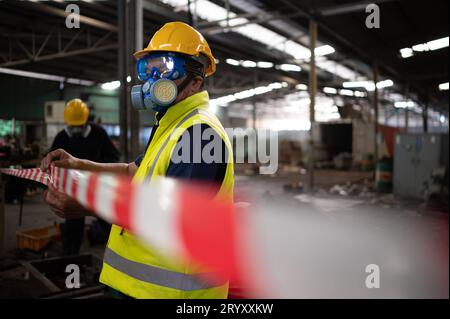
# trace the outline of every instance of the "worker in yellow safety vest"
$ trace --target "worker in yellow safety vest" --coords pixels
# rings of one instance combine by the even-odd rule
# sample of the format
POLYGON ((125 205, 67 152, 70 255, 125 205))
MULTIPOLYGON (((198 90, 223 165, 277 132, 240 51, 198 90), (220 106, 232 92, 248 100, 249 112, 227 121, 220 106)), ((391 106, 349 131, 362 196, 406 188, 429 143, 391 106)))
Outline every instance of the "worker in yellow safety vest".
MULTIPOLYGON (((142 84, 134 86, 131 91, 131 98, 133 106, 140 109, 151 109, 156 111, 156 124, 152 129, 145 153, 141 155, 132 163, 119 163, 103 164, 76 158, 62 150, 56 150, 48 154, 43 160, 41 166, 42 170, 48 170, 52 161, 54 165, 70 168, 132 175, 135 181, 147 182, 158 176, 164 176, 190 180, 202 181, 204 187, 210 188, 215 196, 232 201, 234 181, 232 148, 228 137, 219 120, 209 109, 209 95, 203 88, 204 78, 213 75, 216 69, 215 60, 206 39, 196 30, 183 22, 172 22, 166 24, 154 34, 146 48, 135 53, 138 77, 142 84)), ((176 260, 167 260, 162 254, 117 225, 113 225, 105 252, 100 280, 120 296, 138 298, 227 298, 228 283, 205 281, 203 275, 208 271, 199 266, 176 260)), ((81 204, 50 188, 46 193, 45 200, 52 208, 62 214, 69 214, 73 210, 79 211, 81 204)))

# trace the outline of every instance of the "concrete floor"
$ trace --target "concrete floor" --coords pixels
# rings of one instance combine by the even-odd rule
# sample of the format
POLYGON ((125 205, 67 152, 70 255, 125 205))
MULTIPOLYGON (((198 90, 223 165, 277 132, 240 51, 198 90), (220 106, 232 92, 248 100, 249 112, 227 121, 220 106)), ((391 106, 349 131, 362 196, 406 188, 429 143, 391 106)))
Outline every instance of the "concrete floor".
MULTIPOLYGON (((17 249, 17 239, 16 232, 45 227, 57 224, 63 223, 64 219, 60 218, 51 212, 48 206, 42 201, 42 190, 34 193, 30 196, 25 196, 23 208, 22 225, 19 227, 19 218, 20 204, 7 204, 5 207, 5 225, 4 250, 0 255, 0 299, 7 298, 37 298, 50 292, 46 286, 34 276, 23 266, 19 263, 46 258, 59 257, 63 255, 62 245, 61 241, 52 242, 41 251, 37 252, 17 249)), ((80 250, 80 254, 91 254, 102 260, 103 256, 104 246, 100 245, 90 246, 85 235, 84 241, 80 250)), ((95 218, 89 216, 86 220, 86 224, 90 224, 95 218)))
MULTIPOLYGON (((5 221, 6 227, 4 249, 7 253, 13 250, 17 247, 17 239, 16 232, 44 227, 53 225, 55 223, 59 224, 64 222, 65 220, 55 215, 43 201, 43 196, 41 191, 31 196, 26 196, 24 199, 22 223, 19 227, 19 218, 20 204, 7 204, 5 208, 5 221)), ((86 239, 80 252, 90 252, 86 239)), ((91 223, 94 218, 89 216, 86 220, 87 224, 91 223)), ((53 250, 57 251, 61 248, 60 245, 56 244, 53 250)))
MULTIPOLYGON (((317 260, 305 265, 304 259, 290 260, 312 278, 309 288, 303 278, 291 278, 292 282, 297 279, 308 292, 298 297, 317 298, 448 298, 449 266, 449 225, 448 202, 444 205, 430 205, 421 200, 400 198, 391 194, 381 194, 370 191, 370 173, 318 170, 315 175, 316 187, 313 195, 298 190, 284 191, 282 185, 308 181, 307 176, 289 173, 274 177, 261 175, 257 176, 240 176, 236 178, 239 191, 237 195, 238 199, 244 202, 251 198, 272 208, 272 214, 298 215, 298 228, 289 228, 290 240, 284 242, 285 246, 277 244, 277 248, 271 251, 282 250, 286 255, 307 256, 316 256, 317 260), (355 295, 355 290, 348 289, 355 272, 360 271, 364 279, 364 267, 375 260, 383 271, 383 283, 385 289, 377 293, 368 291, 364 286, 355 295), (352 195, 340 195, 336 191, 336 183, 343 185, 350 180, 362 182, 356 186, 356 193, 352 195), (341 273, 342 279, 326 275, 332 273, 341 273), (314 231, 302 225, 301 219, 306 224, 316 227, 314 231), (348 233, 336 231, 342 226, 348 233), (319 292, 315 295, 308 294, 312 290, 319 292), (298 247, 290 242, 301 243, 298 247), (302 245, 306 240, 310 245, 302 245), (303 232, 309 235, 296 235, 303 232)), ((265 251, 270 251, 270 243, 261 242, 261 246, 265 246, 265 251)), ((286 230, 281 229, 278 235, 280 239, 284 238, 286 230)), ((273 226, 273 234, 281 227, 273 226)), ((360 284, 360 280, 352 283, 354 287, 360 284)))
MULTIPOLYGON (((328 219, 344 220, 361 222, 368 225, 382 222, 382 226, 394 231, 407 229, 414 230, 418 224, 421 228, 426 225, 427 233, 436 238, 435 242, 441 248, 439 252, 444 252, 443 260, 447 260, 442 267, 448 271, 448 207, 437 209, 431 209, 420 200, 409 200, 398 198, 390 194, 378 194, 367 192, 351 196, 344 196, 330 193, 330 189, 337 183, 368 181, 373 173, 318 170, 315 175, 317 188, 314 195, 310 195, 298 190, 288 192, 282 187, 286 184, 298 185, 299 181, 306 183, 308 176, 301 176, 297 173, 282 173, 275 177, 260 175, 252 176, 236 175, 236 202, 248 201, 251 197, 254 201, 266 200, 271 198, 283 201, 300 212, 304 207, 313 206, 319 214, 328 219)), ((16 231, 51 225, 55 222, 60 223, 64 221, 53 214, 48 207, 42 200, 42 194, 25 197, 22 226, 18 226, 19 214, 19 204, 7 204, 5 210, 6 233, 4 247, 8 258, 16 258, 16 231)), ((82 245, 81 253, 93 253, 101 258, 103 247, 90 247, 87 242, 82 245)), ((60 243, 51 247, 50 254, 57 255, 62 251, 60 243)), ((38 258, 39 254, 33 256, 25 258, 38 258)), ((2 277, 0 271, 0 283, 2 277)), ((24 254, 19 257, 24 258, 24 254)))

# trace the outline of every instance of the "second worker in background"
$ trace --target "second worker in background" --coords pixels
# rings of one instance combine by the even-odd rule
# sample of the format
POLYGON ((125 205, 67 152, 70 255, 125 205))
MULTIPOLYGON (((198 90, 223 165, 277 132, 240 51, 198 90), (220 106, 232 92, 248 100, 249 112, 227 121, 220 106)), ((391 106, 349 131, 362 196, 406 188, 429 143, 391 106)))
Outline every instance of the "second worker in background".
MULTIPOLYGON (((66 105, 64 112, 64 120, 67 126, 56 135, 50 150, 62 149, 78 158, 103 163, 110 163, 119 161, 119 153, 115 147, 104 129, 100 126, 88 121, 89 117, 89 110, 86 104, 80 99, 72 99, 66 105)), ((85 221, 85 215, 81 213, 69 215, 55 212, 66 220, 62 227, 62 236, 64 255, 70 255, 78 254, 83 240, 85 221)), ((108 233, 109 225, 105 222, 99 219, 94 225, 108 233)))

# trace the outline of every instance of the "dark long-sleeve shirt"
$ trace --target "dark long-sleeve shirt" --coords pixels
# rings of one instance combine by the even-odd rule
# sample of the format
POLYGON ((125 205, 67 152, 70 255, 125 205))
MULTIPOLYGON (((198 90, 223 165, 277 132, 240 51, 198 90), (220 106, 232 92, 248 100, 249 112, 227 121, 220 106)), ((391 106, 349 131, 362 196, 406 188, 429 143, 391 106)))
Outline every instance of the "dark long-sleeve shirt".
MULTIPOLYGON (((189 161, 185 162, 179 162, 174 160, 175 152, 172 154, 172 158, 167 170, 166 176, 182 179, 200 181, 209 186, 217 188, 222 182, 225 176, 228 154, 225 144, 215 131, 211 130, 214 133, 207 139, 201 139, 201 148, 194 148, 194 130, 198 129, 198 125, 200 126, 201 137, 205 131, 211 127, 207 124, 196 124, 187 129, 176 145, 180 147, 184 137, 187 133, 191 138, 187 139, 189 143, 184 144, 178 150, 189 151, 189 161), (200 161, 194 161, 194 152, 203 152, 204 147, 212 142, 219 142, 221 148, 220 161, 210 163, 206 162, 202 155, 200 157, 200 161)), ((152 131, 147 147, 149 146, 155 132, 158 129, 156 125, 152 131)), ((139 166, 143 158, 143 153, 135 161, 135 165, 139 166)))
POLYGON ((119 153, 113 144, 106 132, 101 126, 91 123, 90 124, 90 133, 86 136, 76 136, 70 137, 67 132, 63 130, 57 134, 51 147, 51 151, 60 148, 74 156, 83 159, 91 160, 92 161, 105 163, 112 162, 118 162, 119 158, 119 153))

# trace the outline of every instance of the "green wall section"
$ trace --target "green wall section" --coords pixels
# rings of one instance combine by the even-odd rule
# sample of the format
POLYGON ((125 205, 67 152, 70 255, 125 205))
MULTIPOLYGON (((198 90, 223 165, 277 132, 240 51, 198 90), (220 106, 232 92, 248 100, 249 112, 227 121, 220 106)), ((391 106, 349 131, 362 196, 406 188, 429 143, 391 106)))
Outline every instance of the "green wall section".
POLYGON ((19 120, 43 120, 44 116, 44 103, 47 101, 59 99, 59 82, 45 81, 22 77, 0 74, 0 118, 8 119, 15 117, 19 120))
MULTIPOLYGON (((14 117, 18 120, 44 120, 44 105, 46 101, 65 100, 69 100, 73 98, 78 98, 87 97, 87 101, 93 108, 93 112, 96 118, 101 118, 103 124, 118 124, 119 120, 119 108, 118 91, 108 91, 104 90, 99 87, 89 87, 66 84, 62 93, 59 89, 60 83, 58 82, 8 75, 0 73, 0 118, 7 119, 14 117)), ((142 126, 148 126, 153 124, 153 115, 149 112, 140 112, 140 122, 142 126)))

